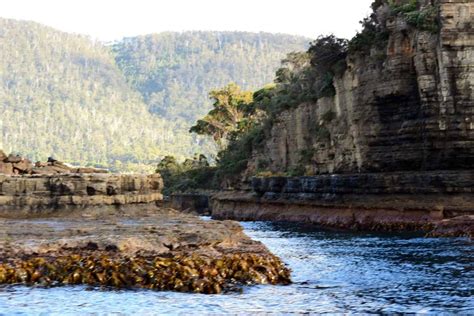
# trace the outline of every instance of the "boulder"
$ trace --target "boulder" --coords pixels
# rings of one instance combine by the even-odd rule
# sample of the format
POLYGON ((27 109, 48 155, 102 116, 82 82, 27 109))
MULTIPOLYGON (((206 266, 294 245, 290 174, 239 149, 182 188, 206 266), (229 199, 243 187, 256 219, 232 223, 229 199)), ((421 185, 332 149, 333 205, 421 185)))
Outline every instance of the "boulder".
POLYGON ((71 169, 53 165, 48 165, 44 167, 36 167, 32 169, 32 174, 54 174, 67 173, 71 173, 71 169))
POLYGON ((15 163, 13 163, 13 168, 17 169, 18 170, 20 174, 25 173, 30 173, 33 167, 32 162, 27 159, 23 159, 19 162, 15 163))
POLYGON ((67 172, 71 172, 71 170, 72 168, 66 164, 62 162, 58 161, 55 161, 51 163, 52 166, 58 169, 63 170, 67 170, 67 172))
POLYGON ((7 155, 3 152, 5 151, 0 150, 0 162, 2 162, 7 159, 7 155))
POLYGON ((22 157, 18 155, 10 154, 7 158, 7 162, 14 163, 16 163, 21 162, 22 158, 22 157))
POLYGON ((34 166, 39 168, 48 166, 48 163, 39 161, 38 161, 34 164, 36 165, 34 166))
POLYGON ((13 164, 5 162, 0 161, 0 174, 12 175, 13 173, 13 164))
POLYGON ((73 173, 108 173, 108 170, 104 169, 89 167, 80 167, 72 170, 73 173))

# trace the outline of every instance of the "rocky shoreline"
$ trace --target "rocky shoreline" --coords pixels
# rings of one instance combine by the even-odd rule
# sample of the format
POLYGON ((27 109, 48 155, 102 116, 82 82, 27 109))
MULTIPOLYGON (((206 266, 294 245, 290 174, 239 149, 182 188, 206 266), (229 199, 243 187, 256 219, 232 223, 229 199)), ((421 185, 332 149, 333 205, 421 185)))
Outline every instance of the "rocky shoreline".
POLYGON ((295 177, 289 178, 281 177, 255 178, 252 183, 252 191, 238 192, 232 191, 215 194, 212 198, 212 216, 216 219, 284 221, 308 223, 331 228, 373 231, 423 231, 432 236, 474 236, 474 196, 472 192, 474 185, 474 172, 465 170, 459 171, 452 170, 440 172, 406 172, 341 175, 326 175, 307 177, 295 177))
POLYGON ((237 288, 243 284, 290 284, 290 273, 281 261, 269 252, 264 245, 247 237, 238 223, 230 221, 204 221, 192 215, 179 212, 173 209, 148 206, 125 211, 87 210, 60 216, 32 219, 0 219, 0 284, 20 284, 48 286, 79 284, 120 288, 141 288, 203 293, 219 293, 237 288))
MULTIPOLYGON (((373 29, 366 28, 367 33, 384 40, 370 40, 371 44, 358 50, 348 50, 342 61, 347 66, 332 78, 333 93, 286 107, 276 113, 254 141, 247 161, 241 160, 246 169, 226 184, 229 188, 243 190, 218 193, 213 196, 212 216, 217 219, 287 221, 299 223, 304 222, 326 227, 359 230, 395 231, 418 230, 426 232, 431 236, 474 236, 474 144, 474 120, 472 114, 474 103, 474 73, 471 66, 474 54, 474 43, 472 39, 472 17, 474 2, 462 0, 416 1, 409 14, 403 14, 398 10, 409 5, 407 1, 378 1, 373 4, 372 22, 377 26, 373 29), (413 22, 409 16, 426 17, 431 12, 433 29, 429 30, 413 22)), ((314 48, 311 62, 316 70, 318 56, 314 48)), ((352 44, 361 44, 361 33, 352 40, 352 44)), ((305 86, 308 79, 303 75, 298 83, 305 86)), ((281 83, 283 91, 288 87, 281 83)))
POLYGON ((245 284, 290 284, 290 270, 260 242, 254 241, 244 234, 240 225, 232 221, 205 221, 194 215, 184 213, 163 206, 162 197, 163 182, 160 174, 113 174, 89 168, 71 167, 56 161, 50 161, 43 166, 32 167, 26 159, 11 155, 0 159, 4 169, 15 170, 10 174, 0 174, 0 284, 19 284, 45 286, 80 284, 96 287, 129 288, 140 288, 214 294, 236 289, 245 284), (27 167, 20 169, 18 163, 23 163, 27 167))

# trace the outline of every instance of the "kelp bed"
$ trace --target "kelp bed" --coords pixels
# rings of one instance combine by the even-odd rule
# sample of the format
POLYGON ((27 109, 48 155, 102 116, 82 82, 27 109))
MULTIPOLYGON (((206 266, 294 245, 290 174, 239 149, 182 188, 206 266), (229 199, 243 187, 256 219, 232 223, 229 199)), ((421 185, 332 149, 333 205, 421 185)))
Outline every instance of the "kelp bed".
POLYGON ((133 257, 121 256, 113 252, 82 251, 66 253, 49 253, 38 255, 26 255, 0 262, 0 284, 14 284, 37 285, 48 287, 77 284, 87 285, 95 287, 134 288, 215 294, 239 288, 246 284, 290 284, 290 272, 277 257, 267 254, 230 254, 215 258, 210 258, 203 255, 144 256, 137 255, 133 257))

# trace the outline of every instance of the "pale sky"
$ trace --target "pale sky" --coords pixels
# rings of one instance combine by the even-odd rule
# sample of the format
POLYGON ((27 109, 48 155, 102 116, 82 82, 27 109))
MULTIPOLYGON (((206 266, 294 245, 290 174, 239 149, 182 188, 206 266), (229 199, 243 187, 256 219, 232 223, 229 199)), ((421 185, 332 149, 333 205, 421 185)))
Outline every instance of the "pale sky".
POLYGON ((36 21, 66 32, 85 34, 94 39, 105 41, 117 40, 124 37, 169 31, 201 30, 266 32, 295 34, 315 38, 319 35, 333 33, 337 36, 351 38, 359 28, 358 22, 369 13, 372 0, 153 0, 0 0, 0 17, 36 21))

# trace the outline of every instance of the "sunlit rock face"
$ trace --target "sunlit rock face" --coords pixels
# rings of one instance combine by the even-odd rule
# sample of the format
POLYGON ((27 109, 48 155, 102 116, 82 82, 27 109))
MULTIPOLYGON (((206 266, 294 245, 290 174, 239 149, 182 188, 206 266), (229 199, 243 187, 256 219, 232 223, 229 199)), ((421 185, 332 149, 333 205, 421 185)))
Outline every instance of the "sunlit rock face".
POLYGON ((384 19, 389 35, 387 45, 383 51, 373 50, 368 54, 352 54, 347 59, 348 67, 343 76, 334 80, 336 96, 320 99, 314 104, 302 104, 298 107, 281 113, 271 130, 263 146, 254 150, 254 158, 249 162, 247 175, 255 174, 259 161, 264 161, 271 172, 281 172, 302 164, 308 174, 403 171, 412 170, 472 169, 474 158, 474 119, 472 110, 474 106, 474 37, 472 33, 474 5, 473 1, 453 0, 439 0, 440 31, 435 32, 416 29, 400 17, 384 19), (327 120, 329 110, 335 115, 331 120, 327 120), (302 151, 306 151, 306 159, 302 159, 302 151), (322 134, 321 125, 326 130, 322 134))

